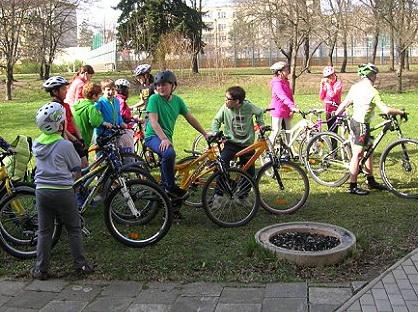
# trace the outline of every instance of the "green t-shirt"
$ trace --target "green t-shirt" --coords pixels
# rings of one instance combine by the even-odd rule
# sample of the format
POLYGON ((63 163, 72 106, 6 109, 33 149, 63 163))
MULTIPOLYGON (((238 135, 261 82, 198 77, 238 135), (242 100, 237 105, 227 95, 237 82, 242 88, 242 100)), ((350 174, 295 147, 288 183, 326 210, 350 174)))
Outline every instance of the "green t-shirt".
MULTIPOLYGON (((168 139, 172 141, 173 132, 174 132, 175 123, 179 114, 185 116, 189 111, 186 105, 182 99, 178 96, 173 94, 170 100, 167 100, 163 97, 158 94, 153 94, 148 101, 147 109, 147 113, 156 113, 158 116, 158 122, 168 139)), ((149 137, 157 135, 152 127, 150 122, 148 122, 146 128, 145 137, 149 137)))

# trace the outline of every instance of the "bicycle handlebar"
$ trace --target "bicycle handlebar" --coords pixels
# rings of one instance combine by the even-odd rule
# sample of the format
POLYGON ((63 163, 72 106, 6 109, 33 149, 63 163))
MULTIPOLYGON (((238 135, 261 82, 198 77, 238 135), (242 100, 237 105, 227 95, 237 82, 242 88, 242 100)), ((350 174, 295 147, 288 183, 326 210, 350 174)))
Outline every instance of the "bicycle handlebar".
POLYGON ((115 138, 124 134, 126 132, 121 127, 117 126, 106 130, 111 132, 111 134, 110 135, 97 138, 97 144, 101 147, 105 146, 106 145, 115 138))

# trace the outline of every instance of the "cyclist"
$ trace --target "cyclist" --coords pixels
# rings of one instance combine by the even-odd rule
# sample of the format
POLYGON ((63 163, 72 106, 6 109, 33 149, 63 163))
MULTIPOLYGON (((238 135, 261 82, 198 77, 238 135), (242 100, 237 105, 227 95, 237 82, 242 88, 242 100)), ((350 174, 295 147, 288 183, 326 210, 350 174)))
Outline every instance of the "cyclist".
POLYGON ((145 144, 161 157, 161 181, 165 190, 172 198, 179 199, 185 199, 188 195, 186 191, 178 187, 175 183, 175 174, 174 170, 176 154, 173 145, 173 134, 175 125, 178 115, 182 114, 189 124, 207 138, 207 134, 200 124, 191 113, 182 99, 173 93, 177 86, 177 80, 175 74, 167 69, 158 73, 155 78, 156 93, 152 95, 149 99, 147 107, 147 112, 149 116, 149 121, 146 126, 145 137, 145 144))
MULTIPOLYGON (((319 98, 323 101, 325 109, 328 129, 330 129, 335 122, 336 118, 335 116, 331 116, 331 112, 337 110, 338 106, 341 102, 342 89, 343 87, 341 80, 338 80, 335 70, 333 66, 326 66, 323 70, 323 80, 321 78, 319 98)), ((337 127, 332 131, 337 133, 337 127)))
MULTIPOLYGON (((270 137, 271 142, 275 142, 276 136, 280 129, 289 130, 291 127, 291 120, 293 113, 299 111, 294 101, 293 94, 288 78, 290 71, 290 67, 288 63, 283 61, 280 61, 273 64, 270 68, 273 72, 273 78, 270 83, 272 91, 272 97, 270 107, 275 109, 270 112, 272 119, 272 131, 270 137)), ((290 140, 288 133, 286 136, 288 141, 290 140)))
POLYGON ((85 66, 81 66, 74 76, 68 89, 68 91, 65 99, 64 102, 69 104, 71 106, 79 99, 83 99, 83 87, 86 83, 90 81, 94 73, 95 73, 93 67, 89 65, 83 65, 85 66))
POLYGON ((36 186, 36 204, 38 212, 38 225, 37 258, 32 274, 34 278, 44 280, 49 278, 48 274, 53 226, 56 216, 60 217, 67 230, 75 268, 78 273, 93 273, 93 267, 88 264, 84 256, 81 238, 81 221, 76 204, 73 186, 74 178, 81 176, 81 161, 72 144, 62 137, 65 125, 65 110, 61 104, 56 102, 50 102, 41 107, 36 114, 36 125, 43 133, 34 141, 33 152, 36 158, 35 182, 36 186))
MULTIPOLYGON (((370 135, 370 122, 373 116, 376 105, 384 114, 401 115, 405 113, 401 110, 389 107, 382 101, 379 92, 375 89, 374 84, 377 78, 378 69, 374 64, 369 63, 360 65, 357 72, 361 79, 351 87, 344 101, 339 106, 335 113, 337 116, 346 109, 349 105, 353 104, 353 115, 350 121, 350 127, 352 139, 352 158, 350 162, 350 184, 348 192, 357 195, 368 195, 368 191, 358 187, 357 182, 360 161, 363 156, 365 147, 372 143, 372 138, 370 135)), ((384 190, 387 188, 375 180, 372 169, 372 155, 366 160, 365 172, 367 179, 367 184, 369 189, 384 190)))
POLYGON ((147 105, 149 97, 155 92, 154 87, 154 78, 151 74, 151 64, 139 64, 133 71, 135 79, 139 86, 139 90, 140 100, 137 105, 143 110, 146 110, 147 105))

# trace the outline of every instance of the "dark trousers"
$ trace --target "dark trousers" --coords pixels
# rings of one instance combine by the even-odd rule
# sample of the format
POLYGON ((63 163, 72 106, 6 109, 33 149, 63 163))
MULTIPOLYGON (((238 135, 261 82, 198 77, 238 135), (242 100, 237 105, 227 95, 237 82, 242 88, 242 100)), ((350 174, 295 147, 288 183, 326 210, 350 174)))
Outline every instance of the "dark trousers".
MULTIPOLYGON (((240 151, 245 148, 246 148, 246 146, 242 146, 231 142, 226 142, 223 149, 221 153, 221 157, 225 162, 226 166, 229 167, 230 163, 231 160, 234 159, 235 155, 240 151)), ((238 163, 239 165, 244 166, 254 154, 254 151, 253 151, 241 156, 238 163)), ((247 171, 251 176, 255 176, 255 168, 254 163, 247 171)))

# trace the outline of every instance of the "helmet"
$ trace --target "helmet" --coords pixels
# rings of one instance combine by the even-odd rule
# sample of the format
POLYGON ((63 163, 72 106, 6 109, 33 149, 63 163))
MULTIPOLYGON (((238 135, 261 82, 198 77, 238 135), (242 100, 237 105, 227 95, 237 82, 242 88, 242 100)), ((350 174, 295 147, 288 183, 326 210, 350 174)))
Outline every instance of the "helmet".
POLYGON ((116 89, 117 88, 129 88, 130 84, 128 80, 124 79, 117 79, 115 82, 116 89))
POLYGON ((328 77, 333 74, 335 73, 335 68, 334 70, 333 66, 326 66, 323 70, 323 77, 328 77))
POLYGON ((48 79, 43 83, 43 87, 46 91, 50 91, 56 88, 58 88, 64 85, 68 85, 69 83, 66 79, 61 76, 53 76, 48 79))
POLYGON ((367 77, 371 74, 376 74, 379 72, 377 67, 373 64, 369 63, 365 64, 362 64, 358 66, 358 68, 357 72, 360 77, 367 77))
POLYGON ((147 64, 139 64, 133 71, 134 75, 137 76, 142 75, 151 71, 151 65, 147 64))
POLYGON ((166 70, 164 71, 158 72, 156 76, 154 81, 155 85, 160 84, 158 83, 163 83, 167 82, 173 85, 177 86, 177 80, 175 75, 172 71, 166 70))
POLYGON ((63 106, 59 103, 55 102, 51 102, 42 106, 38 111, 36 115, 36 124, 39 129, 46 134, 50 134, 54 133, 58 131, 61 123, 65 120, 65 110, 63 106))
POLYGON ((275 73, 273 74, 275 74, 280 71, 282 71, 287 65, 288 67, 288 63, 284 61, 280 61, 275 63, 269 68, 275 73))

